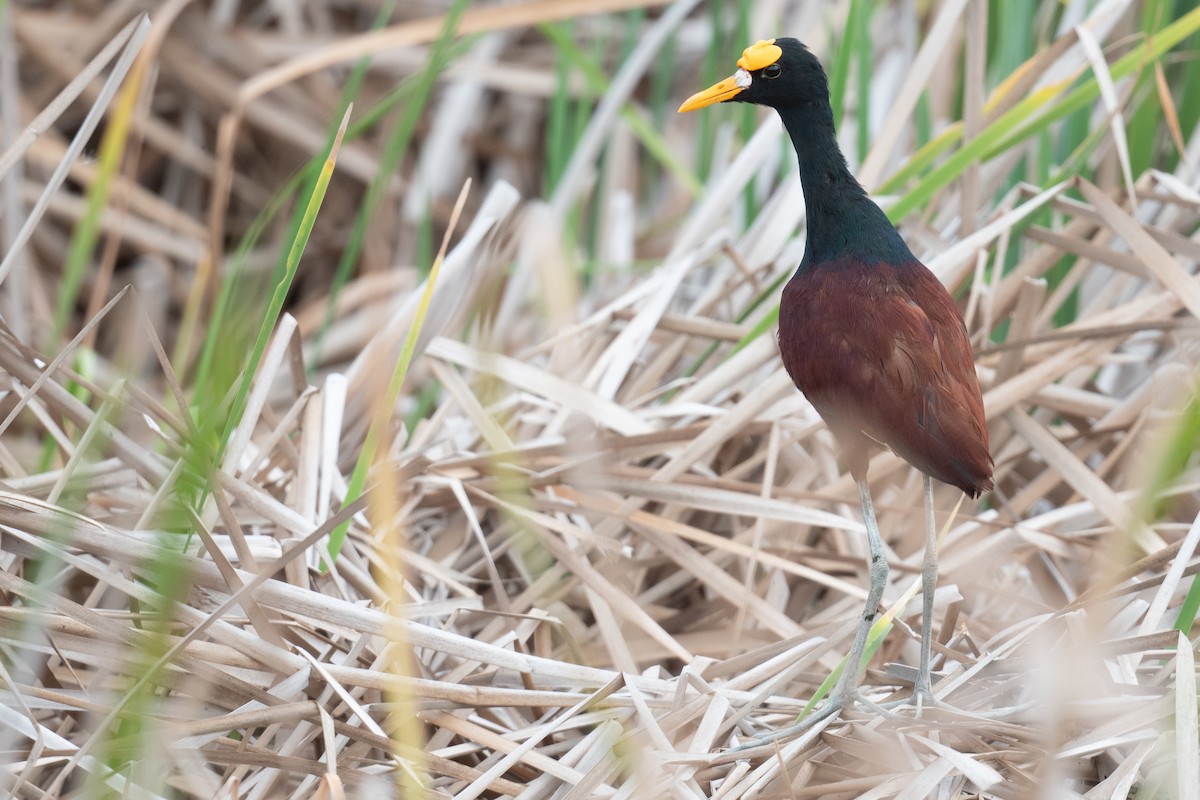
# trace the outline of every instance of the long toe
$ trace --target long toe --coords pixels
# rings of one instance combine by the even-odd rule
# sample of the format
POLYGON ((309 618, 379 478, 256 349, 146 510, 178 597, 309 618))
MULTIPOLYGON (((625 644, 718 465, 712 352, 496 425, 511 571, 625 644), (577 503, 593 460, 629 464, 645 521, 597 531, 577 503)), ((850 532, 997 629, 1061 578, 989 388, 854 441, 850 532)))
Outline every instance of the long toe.
POLYGON ((914 707, 914 716, 919 719, 924 708, 931 707, 940 707, 941 703, 935 696, 930 687, 918 685, 914 691, 911 699, 911 703, 914 707))
POLYGON ((894 710, 912 707, 914 711, 913 717, 919 719, 924 711, 934 712, 935 716, 939 715, 959 717, 965 720, 980 720, 995 721, 1008 719, 1018 715, 1036 706, 1035 702, 985 711, 976 711, 964 709, 940 699, 930 690, 917 689, 909 699, 886 704, 889 716, 897 716, 894 710))
POLYGON ((755 737, 746 743, 734 748, 735 752, 753 749, 769 744, 794 738, 813 728, 819 723, 835 715, 848 708, 852 708, 858 700, 856 691, 849 693, 836 693, 828 698, 826 702, 800 721, 788 727, 755 737))

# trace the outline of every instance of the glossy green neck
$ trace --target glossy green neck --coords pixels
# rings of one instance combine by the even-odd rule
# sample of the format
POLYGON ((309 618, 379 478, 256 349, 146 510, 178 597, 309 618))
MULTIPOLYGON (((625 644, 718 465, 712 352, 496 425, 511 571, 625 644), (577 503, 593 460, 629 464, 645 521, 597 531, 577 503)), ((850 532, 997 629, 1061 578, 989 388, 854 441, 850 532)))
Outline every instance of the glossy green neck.
POLYGON ((802 268, 848 257, 897 263, 915 259, 899 234, 883 212, 869 197, 851 173, 837 143, 832 111, 828 103, 812 104, 777 109, 793 143, 798 159, 808 221, 808 238, 802 268))

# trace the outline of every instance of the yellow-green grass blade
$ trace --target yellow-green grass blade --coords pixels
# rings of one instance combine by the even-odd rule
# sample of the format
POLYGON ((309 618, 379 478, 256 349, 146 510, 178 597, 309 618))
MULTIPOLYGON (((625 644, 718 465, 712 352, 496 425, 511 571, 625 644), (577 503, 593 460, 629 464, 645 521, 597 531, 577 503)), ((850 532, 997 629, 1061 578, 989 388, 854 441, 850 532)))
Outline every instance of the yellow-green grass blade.
MULTIPOLYGON (((800 721, 809 715, 818 704, 834 689, 841 678, 847 665, 849 654, 847 654, 819 686, 796 719, 800 721)), ((892 628, 891 617, 878 619, 872 626, 868 634, 867 642, 858 667, 861 672, 874 656, 892 628)))
MULTIPOLYGON (((407 153, 439 75, 457 51, 454 47, 454 33, 459 20, 469 4, 468 0, 457 0, 446 15, 445 23, 433 45, 424 68, 414 81, 411 95, 404 107, 397 125, 388 139, 380 159, 379 169, 369 186, 364 199, 357 212, 349 238, 336 267, 321 332, 317 339, 316 358, 325 331, 333 321, 337 300, 359 260, 367 237, 367 232, 375 212, 386 193, 386 188, 407 153)), ((463 49, 470 41, 461 43, 463 49)))
POLYGON ((322 168, 306 206, 301 225, 288 251, 286 272, 277 283, 262 321, 240 384, 235 395, 213 463, 218 464, 223 450, 239 421, 246 404, 252 382, 295 276, 300 260, 312 231, 332 175, 349 120, 352 109, 347 108, 337 133, 326 154, 322 168))
MULTIPOLYGON (((1100 91, 1098 81, 1092 76, 1056 103, 1050 105, 1068 89, 1069 80, 1048 86, 1019 102, 922 179, 887 212, 891 219, 898 220, 925 204, 940 190, 958 178, 966 167, 977 160, 988 160, 1004 152, 1096 99, 1100 91)), ((1140 71, 1185 39, 1200 29, 1200 8, 1197 8, 1140 45, 1112 65, 1110 70, 1113 80, 1118 80, 1140 71)))
MULTIPOLYGON (((469 179, 458 197, 438 254, 433 263, 425 283, 425 288, 402 346, 400 357, 393 372, 384 398, 378 403, 346 491, 343 508, 354 502, 361 496, 370 470, 379 454, 380 444, 390 423, 391 417, 416 351, 416 347, 448 247, 449 241, 466 200, 470 186, 469 179)), ((350 519, 335 528, 330 537, 328 552, 335 560, 347 535, 350 519)))
MULTIPOLYGON (((63 273, 63 282, 58 294, 49 342, 56 343, 63 334, 76 303, 83 279, 100 233, 102 215, 107 207, 113 179, 121 165, 125 153, 130 125, 140 91, 142 71, 133 69, 131 80, 120 94, 109 118, 101 143, 95 178, 89 187, 85 212, 73 232, 63 273)), ((81 134, 97 123, 106 101, 105 96, 114 91, 130 70, 149 31, 148 21, 144 19, 134 32, 111 72, 100 95, 81 128, 81 134)))
MULTIPOLYGON (((893 626, 893 622, 897 615, 905 609, 921 588, 921 580, 913 580, 908 589, 871 625, 864 652, 857 669, 864 669, 886 638, 893 626)), ((816 706, 837 684, 846 667, 848 657, 848 653, 818 688, 797 719, 804 719, 816 706)), ((957 506, 946 521, 939 535, 939 541, 944 538, 957 512, 957 506)))
MULTIPOLYGON (((339 112, 342 113, 352 105, 357 105, 362 86, 373 58, 368 55, 357 60, 348 77, 339 99, 339 112)), ((387 24, 395 8, 396 0, 389 0, 381 5, 371 26, 370 30, 379 30, 387 24)), ((341 288, 348 278, 348 270, 343 270, 340 262, 336 272, 328 306, 331 310, 334 306, 341 288)), ((316 169, 305 170, 305 187, 302 194, 306 196, 311 192, 311 182, 317 174, 316 169)), ((294 236, 302 217, 298 213, 293 216, 292 224, 288 237, 289 241, 294 236)), ((315 342, 317 351, 329 321, 328 316, 315 342)), ((328 134, 331 138, 335 132, 331 129, 328 134)))
MULTIPOLYGON (((237 303, 250 306, 246 313, 257 319, 261 293, 246 285, 242 269, 248 255, 256 246, 272 222, 295 197, 308 198, 311 194, 312 182, 319 173, 325 157, 325 153, 319 153, 290 177, 283 187, 276 192, 251 223, 236 248, 209 321, 208 330, 192 383, 211 396, 223 394, 240 370, 240 362, 230 365, 234 377, 223 380, 214 378, 213 371, 217 364, 217 347, 229 341, 229 320, 238 320, 241 314, 231 311, 231 304, 237 303), (209 385, 215 380, 215 388, 209 385)), ((343 142, 354 141, 375 129, 397 105, 407 102, 415 88, 415 79, 409 79, 399 85, 347 127, 343 142)), ((305 204, 302 200, 297 211, 296 220, 302 219, 305 204)), ((182 364, 182 356, 178 353, 175 361, 182 364)), ((330 131, 329 141, 336 135, 336 130, 330 131)), ((290 242, 295 234, 284 240, 290 242)))
MULTIPOLYGON (((276 193, 253 221, 236 250, 212 312, 196 372, 196 385, 206 386, 218 345, 226 336, 226 318, 254 317, 259 306, 256 301, 260 293, 252 290, 247 291, 241 269, 250 250, 257 244, 268 224, 294 196, 311 197, 314 183, 320 173, 323 155, 313 158, 290 179, 282 190, 276 193), (236 298, 241 298, 243 308, 239 314, 230 314, 230 307, 236 298)), ((336 135, 338 124, 347 109, 356 103, 371 60, 368 56, 356 62, 341 92, 337 115, 331 117, 327 140, 331 142, 336 135)), ((294 241, 303 219, 305 204, 297 204, 284 241, 294 241)), ((348 127, 344 141, 352 141, 368 129, 364 124, 367 117, 380 118, 368 112, 363 119, 348 127)), ((396 1, 391 0, 382 5, 375 19, 373 30, 387 23, 396 1)), ((271 280, 276 282, 286 269, 286 251, 282 251, 271 280)))
POLYGON ((912 155, 908 162, 880 185, 878 191, 883 194, 892 193, 931 167, 938 157, 956 145, 962 139, 963 127, 962 122, 954 122, 932 138, 912 155))
MULTIPOLYGON (((380 177, 390 176, 408 146, 439 71, 446 59, 456 25, 467 4, 466 0, 457 0, 446 17, 425 69, 415 85, 416 98, 411 102, 386 147, 380 177)), ((387 417, 376 417, 369 429, 349 484, 343 505, 351 503, 361 495, 370 468, 374 463, 377 448, 407 373, 406 355, 411 360, 409 345, 414 349, 428 306, 446 244, 434 263, 426 282, 426 291, 404 345, 401 358, 394 371, 388 391, 387 417)), ((382 193, 383 181, 379 180, 373 183, 357 219, 351 245, 357 238, 361 247, 367 222, 382 193)), ((348 521, 331 532, 328 552, 335 558, 340 550, 349 526, 348 521)), ((344 264, 354 264, 343 257, 344 264)), ((460 203, 466 198, 464 190, 460 203)))

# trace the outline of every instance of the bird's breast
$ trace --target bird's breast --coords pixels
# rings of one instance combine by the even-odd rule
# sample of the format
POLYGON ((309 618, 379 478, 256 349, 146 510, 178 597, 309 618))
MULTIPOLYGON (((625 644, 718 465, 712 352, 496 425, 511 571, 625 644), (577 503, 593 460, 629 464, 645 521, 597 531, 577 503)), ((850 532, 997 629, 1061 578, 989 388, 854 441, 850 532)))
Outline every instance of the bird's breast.
POLYGON ((782 361, 794 382, 812 400, 819 402, 824 392, 857 382, 873 360, 871 343, 881 340, 880 299, 888 293, 886 282, 861 270, 819 270, 799 272, 786 286, 781 299, 779 325, 779 344, 782 361))

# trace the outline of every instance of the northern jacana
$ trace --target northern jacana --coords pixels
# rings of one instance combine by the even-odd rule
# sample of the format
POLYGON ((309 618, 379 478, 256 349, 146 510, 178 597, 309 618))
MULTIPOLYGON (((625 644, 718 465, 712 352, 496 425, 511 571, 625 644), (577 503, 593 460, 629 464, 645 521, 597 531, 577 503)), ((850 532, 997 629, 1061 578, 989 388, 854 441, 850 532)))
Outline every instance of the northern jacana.
POLYGON ((968 336, 961 314, 944 286, 913 254, 885 214, 852 175, 837 142, 826 74, 817 58, 796 39, 782 38, 758 42, 744 51, 734 75, 684 101, 681 112, 730 101, 770 106, 778 112, 797 153, 807 217, 807 237, 804 257, 781 295, 778 341, 784 367, 832 431, 858 487, 869 544, 870 586, 867 603, 837 689, 812 720, 826 717, 856 700, 859 665, 887 579, 888 568, 867 482, 868 460, 873 453, 886 446, 924 473, 926 547, 922 573, 923 604, 920 664, 914 691, 916 706, 932 698, 930 678, 931 619, 937 564, 931 477, 977 497, 994 486, 984 410, 968 336))

